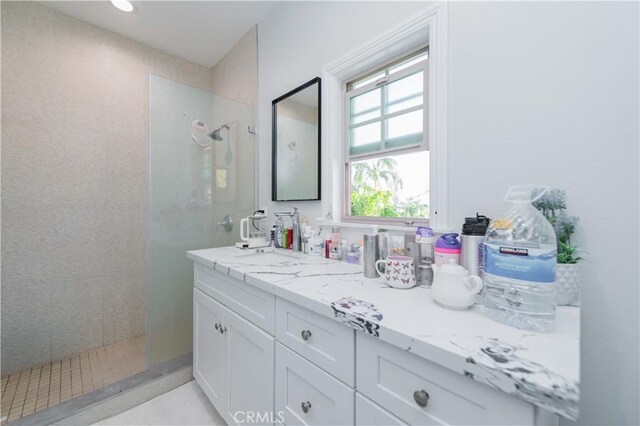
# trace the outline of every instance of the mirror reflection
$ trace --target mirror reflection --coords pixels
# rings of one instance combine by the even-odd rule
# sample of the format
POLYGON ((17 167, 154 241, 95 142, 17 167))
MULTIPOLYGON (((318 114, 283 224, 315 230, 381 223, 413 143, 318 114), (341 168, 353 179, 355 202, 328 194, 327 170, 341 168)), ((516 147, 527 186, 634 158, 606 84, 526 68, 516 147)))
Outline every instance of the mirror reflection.
POLYGON ((273 122, 272 197, 273 201, 289 201, 320 200, 320 78, 315 78, 310 81, 273 101, 273 122))

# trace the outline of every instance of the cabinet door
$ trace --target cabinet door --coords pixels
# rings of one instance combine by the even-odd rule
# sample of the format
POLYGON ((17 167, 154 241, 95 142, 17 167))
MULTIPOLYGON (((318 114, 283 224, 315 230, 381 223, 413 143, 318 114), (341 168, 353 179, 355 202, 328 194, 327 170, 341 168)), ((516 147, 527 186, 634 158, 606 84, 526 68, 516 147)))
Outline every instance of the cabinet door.
POLYGON ((224 332, 228 347, 228 406, 223 415, 228 424, 246 423, 259 424, 272 424, 275 419, 273 414, 274 402, 273 390, 274 386, 274 338, 250 322, 231 311, 227 310, 224 332))
POLYGON ((356 426, 389 426, 396 425, 400 426, 406 424, 396 417, 381 407, 358 392, 356 394, 356 426))
POLYGON ((278 342, 276 346, 276 410, 281 416, 282 423, 288 426, 293 425, 354 425, 354 390, 348 387, 335 378, 284 346, 278 342))
POLYGON ((227 386, 228 380, 226 364, 227 348, 227 341, 224 335, 220 333, 219 327, 225 320, 225 308, 217 302, 194 287, 194 302, 193 306, 194 322, 194 330, 193 371, 194 377, 217 410, 223 412, 227 405, 227 386))

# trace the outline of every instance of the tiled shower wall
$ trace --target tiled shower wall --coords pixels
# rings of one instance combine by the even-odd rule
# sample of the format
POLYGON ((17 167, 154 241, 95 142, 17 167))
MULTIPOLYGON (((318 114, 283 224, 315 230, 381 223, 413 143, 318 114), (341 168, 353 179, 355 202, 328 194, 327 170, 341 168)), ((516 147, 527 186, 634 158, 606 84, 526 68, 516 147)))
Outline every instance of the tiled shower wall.
POLYGON ((1 6, 2 23, 2 374, 119 341, 145 332, 146 279, 145 248, 147 221, 147 79, 150 72, 205 90, 211 89, 211 70, 188 62, 31 2, 3 2, 1 6))
MULTIPOLYGON (((257 146, 257 138, 248 133, 247 129, 238 123, 246 123, 246 115, 250 112, 252 124, 256 125, 252 114, 257 103, 257 28, 253 27, 211 70, 211 85, 213 93, 220 96, 214 98, 213 107, 213 120, 216 127, 228 121, 233 125, 230 132, 232 147, 234 154, 234 187, 229 191, 215 194, 214 202, 217 207, 216 221, 221 221, 225 215, 230 214, 234 222, 233 230, 228 232, 219 226, 216 230, 216 236, 221 246, 232 245, 239 240, 239 228, 240 220, 253 212, 256 204, 255 188, 257 164, 256 158, 257 146)), ((217 144, 215 158, 224 158, 225 144, 217 144)), ((268 214, 273 217, 272 212, 268 214)))
POLYGON ((212 79, 212 90, 215 94, 247 104, 255 107, 257 100, 258 83, 257 62, 257 28, 253 27, 212 69, 211 73, 212 79))

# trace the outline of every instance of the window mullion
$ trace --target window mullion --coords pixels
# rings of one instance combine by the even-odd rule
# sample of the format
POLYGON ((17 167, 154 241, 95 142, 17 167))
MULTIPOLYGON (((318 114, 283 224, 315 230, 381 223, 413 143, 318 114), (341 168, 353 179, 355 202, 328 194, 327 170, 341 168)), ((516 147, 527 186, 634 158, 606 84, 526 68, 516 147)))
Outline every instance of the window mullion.
MULTIPOLYGON (((386 121, 384 118, 387 112, 386 103, 386 85, 389 83, 385 83, 380 87, 381 91, 381 127, 380 125, 381 131, 381 150, 384 150, 386 147, 386 121)), ((386 69, 385 74, 388 79, 389 73, 386 69)))

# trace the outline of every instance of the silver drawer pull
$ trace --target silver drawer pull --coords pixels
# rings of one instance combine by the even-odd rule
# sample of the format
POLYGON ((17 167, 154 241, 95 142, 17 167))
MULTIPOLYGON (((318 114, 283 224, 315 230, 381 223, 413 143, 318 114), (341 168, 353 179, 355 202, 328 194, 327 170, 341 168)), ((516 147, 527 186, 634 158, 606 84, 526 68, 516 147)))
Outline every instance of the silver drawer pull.
POLYGON ((426 391, 422 390, 418 390, 413 393, 413 396, 416 403, 421 407, 426 407, 428 403, 429 399, 429 395, 426 391))
POLYGON ((311 407, 311 403, 308 401, 304 401, 306 402, 302 402, 301 405, 302 411, 307 414, 311 407))
POLYGON ((301 333, 302 339, 306 341, 310 338, 312 334, 310 330, 303 330, 301 333))

